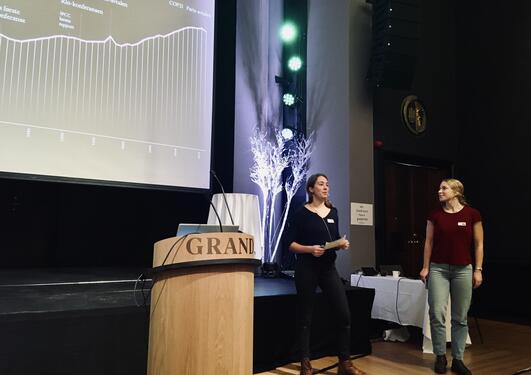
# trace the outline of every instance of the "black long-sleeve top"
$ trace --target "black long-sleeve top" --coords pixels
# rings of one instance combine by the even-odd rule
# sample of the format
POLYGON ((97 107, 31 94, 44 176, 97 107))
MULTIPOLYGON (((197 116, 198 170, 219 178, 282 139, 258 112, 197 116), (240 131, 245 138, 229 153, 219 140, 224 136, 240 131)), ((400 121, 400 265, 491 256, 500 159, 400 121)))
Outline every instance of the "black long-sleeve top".
MULTIPOLYGON (((318 245, 323 245, 327 242, 331 242, 340 238, 338 227, 338 215, 336 207, 332 207, 328 215, 323 218, 316 213, 311 211, 303 206, 295 214, 290 224, 288 232, 288 245, 295 241, 299 244, 307 246, 318 245)), ((320 257, 315 257, 310 253, 297 253, 297 259, 312 262, 334 262, 337 256, 335 249, 329 249, 320 257)))

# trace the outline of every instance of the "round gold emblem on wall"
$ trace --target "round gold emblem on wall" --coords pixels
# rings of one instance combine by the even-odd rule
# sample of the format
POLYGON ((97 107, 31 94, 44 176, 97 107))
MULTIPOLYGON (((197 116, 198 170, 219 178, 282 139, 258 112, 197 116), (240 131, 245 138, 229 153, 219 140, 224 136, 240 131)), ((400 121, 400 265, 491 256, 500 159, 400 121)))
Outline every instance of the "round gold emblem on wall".
POLYGON ((413 134, 418 135, 422 134, 426 130, 427 122, 427 117, 426 112, 424 106, 417 96, 413 95, 409 95, 402 100, 401 110, 402 120, 406 126, 413 134))

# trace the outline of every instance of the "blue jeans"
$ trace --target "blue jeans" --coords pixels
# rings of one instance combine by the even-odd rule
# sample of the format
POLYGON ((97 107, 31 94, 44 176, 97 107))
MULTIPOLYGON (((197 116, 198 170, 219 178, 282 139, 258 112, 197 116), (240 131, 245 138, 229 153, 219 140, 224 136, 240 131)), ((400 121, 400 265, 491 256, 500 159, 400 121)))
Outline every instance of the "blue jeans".
POLYGON ((462 360, 465 348, 468 331, 467 320, 468 311, 471 303, 472 291, 472 265, 459 266, 446 264, 441 264, 431 263, 428 278, 428 296, 430 323, 434 353, 437 355, 444 355, 446 352, 446 332, 445 321, 449 294, 451 299, 451 319, 452 357, 456 359, 462 360))

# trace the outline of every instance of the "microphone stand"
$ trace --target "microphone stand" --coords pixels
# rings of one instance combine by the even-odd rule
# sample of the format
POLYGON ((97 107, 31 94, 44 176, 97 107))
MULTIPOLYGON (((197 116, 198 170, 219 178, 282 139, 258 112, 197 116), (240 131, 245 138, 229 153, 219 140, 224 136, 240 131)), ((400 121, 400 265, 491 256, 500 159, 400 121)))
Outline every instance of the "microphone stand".
POLYGON ((214 212, 216 217, 218 220, 219 225, 220 229, 220 232, 223 232, 223 227, 221 219, 214 205, 213 204, 211 199, 210 199, 205 195, 204 194, 204 198, 207 199, 214 212))
POLYGON ((223 186, 221 182, 214 171, 212 170, 211 169, 211 173, 218 183, 221 189, 224 202, 228 212, 229 216, 231 220, 232 225, 235 225, 232 214, 231 213, 226 197, 225 192, 223 186))

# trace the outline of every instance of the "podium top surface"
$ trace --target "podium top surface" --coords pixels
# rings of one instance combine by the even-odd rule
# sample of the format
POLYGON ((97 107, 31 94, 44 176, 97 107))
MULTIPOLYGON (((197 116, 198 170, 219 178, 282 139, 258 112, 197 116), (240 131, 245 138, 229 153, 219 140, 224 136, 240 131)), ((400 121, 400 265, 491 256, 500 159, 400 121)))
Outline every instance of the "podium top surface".
POLYGON ((258 265, 261 262, 255 257, 253 236, 242 233, 217 232, 219 233, 214 233, 192 234, 179 237, 172 237, 156 242, 154 245, 153 268, 173 265, 190 266, 214 264, 227 263, 245 263, 258 265))

